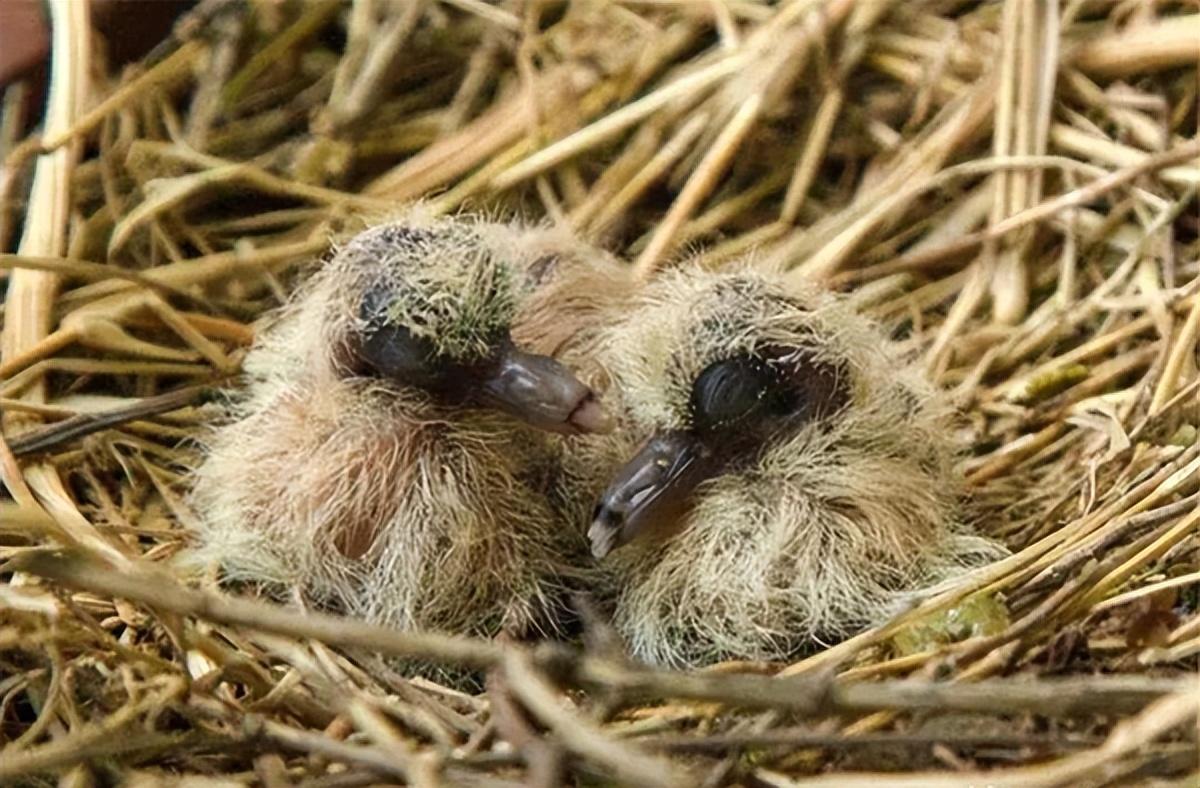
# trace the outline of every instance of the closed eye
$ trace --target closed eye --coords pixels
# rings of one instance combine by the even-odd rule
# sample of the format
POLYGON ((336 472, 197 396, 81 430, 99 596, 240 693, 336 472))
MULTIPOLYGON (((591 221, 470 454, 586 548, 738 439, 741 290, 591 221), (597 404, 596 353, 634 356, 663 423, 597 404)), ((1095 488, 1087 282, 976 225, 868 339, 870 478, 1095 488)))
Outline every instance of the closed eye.
POLYGON ((693 425, 697 430, 704 432, 735 426, 763 413, 768 409, 775 384, 773 371, 762 360, 748 356, 738 357, 713 363, 703 370, 693 384, 690 406, 693 425))
POLYGON ((848 381, 839 366, 814 359, 811 353, 795 349, 772 348, 762 351, 760 355, 742 355, 712 363, 697 376, 692 387, 690 409, 693 429, 703 435, 720 435, 722 441, 740 445, 746 442, 761 442, 786 424, 828 415, 843 406, 849 399, 848 381))
POLYGON ((359 353, 362 362, 376 374, 426 388, 432 388, 441 384, 449 366, 439 355, 433 342, 428 338, 414 333, 406 326, 398 325, 389 319, 388 311, 392 296, 386 287, 376 286, 367 291, 360 306, 359 316, 363 326, 359 339, 359 353))

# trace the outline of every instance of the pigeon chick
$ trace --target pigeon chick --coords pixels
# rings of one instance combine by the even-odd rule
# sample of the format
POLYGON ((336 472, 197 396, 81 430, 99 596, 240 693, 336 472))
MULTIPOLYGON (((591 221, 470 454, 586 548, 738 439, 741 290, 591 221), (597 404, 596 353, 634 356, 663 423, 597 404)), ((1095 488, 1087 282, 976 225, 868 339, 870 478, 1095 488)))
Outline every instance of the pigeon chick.
POLYGON ((585 440, 568 460, 570 474, 584 490, 602 490, 588 535, 610 576, 614 625, 637 659, 673 666, 696 666, 727 659, 787 660, 822 640, 842 637, 888 615, 903 595, 1002 553, 999 547, 968 532, 956 518, 957 493, 949 408, 917 370, 898 357, 880 332, 839 298, 817 289, 794 286, 780 275, 746 268, 720 274, 689 268, 662 274, 596 342, 597 359, 613 379, 623 418, 622 429, 610 436, 585 440))
POLYGON ((586 572, 586 543, 578 529, 566 528, 546 496, 562 446, 557 436, 600 431, 611 425, 594 392, 561 363, 538 352, 539 326, 563 325, 544 312, 554 305, 537 290, 547 281, 560 288, 558 269, 587 271, 590 252, 551 232, 466 219, 421 218, 415 214, 400 222, 378 225, 352 238, 302 287, 248 354, 245 364, 248 386, 207 442, 207 458, 196 471, 190 501, 199 518, 193 562, 218 563, 231 580, 255 581, 382 624, 487 636, 552 631, 565 591, 586 572))

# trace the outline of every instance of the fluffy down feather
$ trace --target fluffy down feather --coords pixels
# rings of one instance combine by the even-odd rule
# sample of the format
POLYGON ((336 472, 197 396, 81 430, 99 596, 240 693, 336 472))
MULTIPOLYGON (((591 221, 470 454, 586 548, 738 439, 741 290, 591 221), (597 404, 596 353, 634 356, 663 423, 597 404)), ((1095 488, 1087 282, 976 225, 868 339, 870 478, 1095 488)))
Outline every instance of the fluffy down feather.
POLYGON ((731 358, 800 348, 811 364, 834 371, 844 400, 830 413, 797 421, 735 457, 691 493, 690 508, 676 523, 660 523, 603 559, 614 623, 634 656, 652 663, 690 667, 725 659, 783 660, 797 656, 816 640, 841 638, 889 615, 903 596, 1003 553, 1001 547, 970 532, 960 520, 950 409, 943 398, 871 323, 830 293, 789 283, 780 275, 749 268, 716 274, 691 267, 663 274, 597 340, 595 357, 616 384, 612 405, 623 413, 623 425, 611 436, 590 437, 576 445, 566 463, 579 511, 589 506, 614 472, 653 433, 694 428, 690 400, 695 380, 710 364, 731 358))
POLYGON ((262 583, 283 597, 295 590, 314 602, 390 625, 486 635, 554 630, 559 620, 565 590, 584 581, 589 569, 581 533, 566 526, 547 498, 563 441, 490 409, 447 402, 418 387, 355 372, 346 360, 348 340, 360 327, 363 294, 381 282, 399 294, 387 317, 435 343, 444 355, 461 359, 479 353, 496 332, 508 332, 529 351, 552 354, 569 350, 589 309, 586 303, 560 308, 546 293, 569 286, 572 277, 620 280, 613 262, 557 232, 467 219, 435 219, 412 214, 399 221, 368 229, 343 245, 270 322, 245 361, 247 385, 229 404, 227 421, 208 436, 206 461, 195 471, 190 501, 200 518, 191 563, 219 563, 229 579, 262 583))

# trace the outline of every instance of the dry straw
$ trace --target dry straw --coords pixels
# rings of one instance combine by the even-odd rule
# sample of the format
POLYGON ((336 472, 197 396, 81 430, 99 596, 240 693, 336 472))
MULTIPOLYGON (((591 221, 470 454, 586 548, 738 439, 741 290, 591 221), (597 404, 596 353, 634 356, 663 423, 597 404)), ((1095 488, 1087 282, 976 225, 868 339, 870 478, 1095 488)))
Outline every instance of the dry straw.
POLYGON ((53 784, 336 786, 383 784, 874 785, 955 786, 1196 785, 1200 548, 1197 338, 1200 333, 1200 143, 1197 126, 1200 8, 1166 0, 892 0, 759 0, 201 2, 143 64, 113 75, 89 29, 86 3, 52 0, 54 53, 48 104, 38 135, 18 140, 19 89, 6 95, 0 152, 0 266, 7 277, 0 378, 0 475, 10 495, 0 506, 0 783, 53 784), (974 516, 1015 553, 884 625, 787 666, 727 665, 694 676, 643 670, 617 660, 604 647, 526 646, 390 631, 185 584, 164 563, 185 544, 184 474, 209 393, 237 369, 256 316, 276 303, 340 225, 418 197, 440 212, 468 208, 549 217, 624 255, 642 278, 690 253, 712 267, 749 252, 850 291, 917 353, 962 406, 974 516), (487 670, 488 691, 475 697, 393 674, 376 654, 416 657, 487 670))

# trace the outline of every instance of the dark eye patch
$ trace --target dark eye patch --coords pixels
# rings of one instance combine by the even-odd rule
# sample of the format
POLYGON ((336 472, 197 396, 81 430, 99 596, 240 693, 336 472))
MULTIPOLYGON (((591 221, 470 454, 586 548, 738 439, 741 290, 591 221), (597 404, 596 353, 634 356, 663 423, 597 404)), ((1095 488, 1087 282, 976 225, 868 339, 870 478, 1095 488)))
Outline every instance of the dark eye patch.
POLYGON ((381 326, 365 332, 361 344, 362 358, 376 373, 415 385, 427 388, 437 387, 443 380, 445 370, 427 339, 414 335, 406 328, 399 326, 381 326))
POLYGON ((755 355, 743 355, 712 363, 697 376, 691 392, 690 409, 693 428, 702 434, 718 433, 737 443, 748 440, 761 441, 787 423, 821 417, 840 409, 849 399, 848 379, 844 370, 832 364, 815 360, 811 354, 798 349, 768 348, 755 355))
POLYGON ((734 426, 770 411, 777 393, 776 376, 767 364, 757 358, 741 356, 711 364, 700 373, 693 385, 690 404, 693 426, 703 432, 734 426))
POLYGON ((434 345, 429 339, 415 334, 406 327, 391 323, 387 314, 393 295, 387 287, 376 286, 366 290, 358 314, 365 324, 360 336, 359 351, 363 362, 375 373, 419 386, 430 388, 440 385, 450 369, 445 359, 440 358, 434 345))

